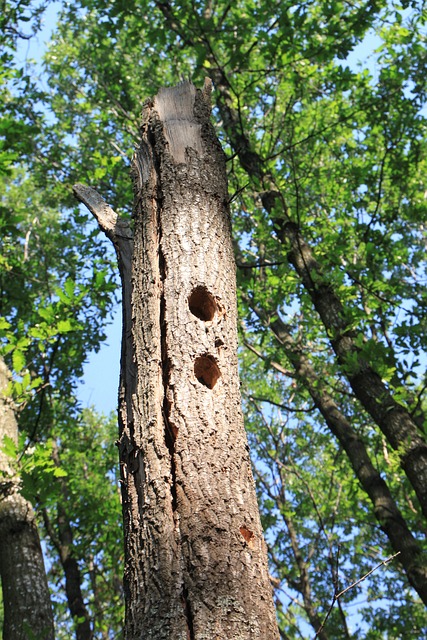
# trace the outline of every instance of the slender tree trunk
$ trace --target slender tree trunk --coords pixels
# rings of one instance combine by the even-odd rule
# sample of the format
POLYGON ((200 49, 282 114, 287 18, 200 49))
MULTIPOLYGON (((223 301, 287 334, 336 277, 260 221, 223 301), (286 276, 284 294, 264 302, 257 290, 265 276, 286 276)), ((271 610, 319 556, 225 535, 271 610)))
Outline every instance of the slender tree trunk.
MULTIPOLYGON (((69 610, 75 625, 75 630, 76 640, 91 640, 93 636, 90 623, 90 616, 85 604, 81 588, 82 582, 82 578, 77 559, 74 554, 73 531, 67 512, 67 505, 69 497, 65 478, 59 477, 58 480, 61 488, 62 498, 62 503, 57 504, 57 526, 58 536, 56 540, 56 546, 64 572, 65 578, 65 588, 69 610)), ((53 450, 53 458, 57 467, 61 466, 58 449, 56 445, 53 450)))
POLYGON ((342 304, 309 247, 302 238, 296 225, 290 222, 280 222, 279 235, 290 242, 291 250, 288 255, 289 260, 300 277, 304 286, 310 295, 314 305, 326 329, 332 346, 357 399, 378 425, 389 443, 398 453, 401 465, 407 476, 417 496, 424 515, 427 519, 427 442, 408 410, 394 399, 390 391, 356 343, 357 334, 349 328, 348 317, 342 304))
MULTIPOLYGON (((303 599, 303 606, 315 634, 320 628, 321 630, 318 636, 319 640, 329 640, 329 636, 325 630, 321 628, 322 621, 316 608, 312 598, 312 592, 310 582, 309 566, 305 560, 298 541, 298 537, 292 519, 286 514, 286 507, 281 515, 289 535, 290 543, 294 556, 296 565, 299 572, 299 579, 298 590, 301 594, 303 599)), ((286 497, 282 494, 281 499, 281 505, 286 506, 286 497)), ((280 492, 284 494, 284 490, 280 492)))
POLYGON ((3 636, 4 640, 28 640, 33 637, 39 640, 53 640, 54 636, 53 616, 42 553, 35 517, 31 504, 21 496, 19 478, 13 466, 15 462, 2 451, 5 436, 17 444, 18 428, 12 402, 5 395, 10 376, 4 361, 0 358, 0 570, 2 585, 4 613, 3 636))
POLYGON ((126 553, 125 587, 127 604, 125 637, 130 640, 274 639, 278 634, 266 556, 242 415, 237 362, 235 271, 231 238, 224 156, 210 124, 209 86, 201 94, 189 83, 161 90, 154 100, 145 104, 141 143, 134 160, 135 195, 131 301, 126 257, 129 252, 128 233, 117 234, 118 217, 86 188, 76 184, 75 194, 89 206, 118 251, 124 287, 124 324, 120 402, 120 444, 126 553))
MULTIPOLYGON (((62 503, 57 503, 56 527, 53 526, 46 509, 43 510, 44 523, 49 537, 58 554, 65 578, 65 590, 69 612, 74 622, 76 640, 91 640, 93 636, 90 621, 90 616, 85 604, 81 588, 82 578, 78 562, 74 554, 73 531, 67 512, 68 492, 64 478, 58 477, 57 481, 61 485, 62 503)), ((60 460, 56 446, 53 452, 54 463, 60 468, 60 460)))
POLYGON ((423 602, 427 605, 427 559, 424 551, 409 529, 386 483, 374 466, 363 441, 353 429, 349 420, 341 411, 322 383, 302 349, 298 347, 283 321, 275 314, 268 316, 264 310, 252 303, 251 308, 258 317, 269 326, 275 337, 282 346, 299 379, 309 392, 316 406, 323 416, 331 432, 335 436, 346 453, 358 480, 371 501, 375 516, 395 552, 400 552, 399 560, 405 571, 409 582, 419 595, 423 602))

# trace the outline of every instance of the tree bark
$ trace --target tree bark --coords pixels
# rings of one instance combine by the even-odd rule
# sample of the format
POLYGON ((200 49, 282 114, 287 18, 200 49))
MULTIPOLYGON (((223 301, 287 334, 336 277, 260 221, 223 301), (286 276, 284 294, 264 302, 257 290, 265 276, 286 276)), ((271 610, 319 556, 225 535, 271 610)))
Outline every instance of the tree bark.
MULTIPOLYGON (((162 89, 153 101, 145 103, 140 146, 134 158, 135 203, 131 301, 126 301, 130 286, 125 289, 121 384, 119 396, 120 453, 125 531, 126 566, 125 573, 126 610, 125 637, 130 640, 274 639, 278 634, 266 555, 242 414, 237 363, 235 270, 231 237, 224 155, 210 124, 209 85, 202 94, 187 82, 172 89, 162 89)), ((120 257, 115 221, 109 231, 120 257)), ((130 278, 122 258, 122 278, 130 278)), ((84 202, 80 185, 74 192, 84 202)))
POLYGON ((4 640, 28 640, 33 637, 39 640, 53 640, 54 634, 53 615, 40 542, 34 513, 31 504, 20 495, 20 482, 12 459, 2 451, 5 435, 17 444, 18 436, 18 429, 12 401, 5 396, 10 376, 4 361, 0 358, 0 539, 0 571, 2 584, 4 612, 3 635, 4 640))

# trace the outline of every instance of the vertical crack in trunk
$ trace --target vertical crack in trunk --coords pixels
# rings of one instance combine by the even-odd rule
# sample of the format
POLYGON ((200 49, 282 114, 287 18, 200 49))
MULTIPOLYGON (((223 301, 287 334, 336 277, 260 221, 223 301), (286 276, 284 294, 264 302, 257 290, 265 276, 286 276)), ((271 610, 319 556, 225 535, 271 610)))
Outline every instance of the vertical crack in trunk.
POLYGON ((161 288, 160 295, 160 313, 159 322, 160 326, 161 358, 163 393, 162 414, 164 426, 164 434, 165 444, 168 450, 170 458, 171 480, 171 485, 170 487, 173 513, 175 514, 177 507, 176 478, 175 451, 175 445, 176 433, 170 421, 170 402, 167 396, 168 392, 170 377, 170 359, 168 355, 166 318, 166 301, 164 291, 164 284, 166 276, 167 267, 165 257, 162 250, 162 213, 164 197, 163 196, 161 176, 161 160, 157 152, 156 145, 156 136, 149 126, 147 132, 147 140, 152 152, 152 160, 156 178, 156 190, 155 199, 156 215, 158 262, 158 267, 161 288))
MULTIPOLYGON (((166 277, 167 267, 165 257, 162 250, 162 223, 161 219, 162 211, 163 196, 160 177, 161 171, 160 166, 160 162, 155 151, 154 141, 152 141, 153 155, 156 173, 158 178, 157 187, 156 207, 157 211, 157 236, 158 252, 159 270, 161 286, 160 301, 160 318, 161 360, 162 372, 163 394, 162 414, 164 425, 164 433, 165 443, 170 455, 171 483, 170 489, 172 502, 172 510, 175 515, 177 508, 176 474, 175 451, 176 430, 171 423, 170 418, 170 410, 171 406, 168 396, 168 392, 170 381, 170 359, 168 353, 166 315, 166 301, 164 291, 164 284, 166 277)), ((177 525, 177 521, 174 515, 175 527, 177 525)))
POLYGON ((193 615, 190 604, 189 596, 187 588, 183 586, 182 596, 182 600, 184 611, 185 618, 187 623, 187 636, 188 640, 195 640, 195 637, 193 621, 193 615))
MULTIPOLYGON (((176 430, 170 422, 170 410, 171 406, 167 394, 169 383, 170 361, 168 357, 166 329, 165 310, 166 305, 163 291, 161 295, 160 312, 161 342, 162 372, 163 382, 163 401, 162 412, 164 424, 164 431, 165 443, 170 455, 171 479, 171 484, 170 488, 172 500, 172 509, 175 515, 177 508, 176 474, 175 453, 176 430)), ((159 265, 164 261, 160 251, 159 258, 159 265)), ((164 276, 164 272, 160 271, 163 283, 164 276)), ((175 518, 175 525, 177 524, 175 518)))

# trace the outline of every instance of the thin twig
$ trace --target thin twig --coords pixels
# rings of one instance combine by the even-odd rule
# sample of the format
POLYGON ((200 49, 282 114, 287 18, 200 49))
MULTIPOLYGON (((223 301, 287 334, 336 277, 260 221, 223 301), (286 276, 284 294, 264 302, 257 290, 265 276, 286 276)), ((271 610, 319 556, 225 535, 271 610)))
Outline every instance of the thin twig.
POLYGON ((337 589, 337 586, 335 586, 335 592, 333 596, 331 604, 323 621, 320 627, 316 633, 314 639, 318 637, 323 630, 329 617, 336 602, 346 593, 358 585, 362 582, 374 572, 382 566, 386 565, 399 555, 402 552, 398 551, 398 552, 382 561, 367 573, 358 580, 351 584, 340 592, 336 593, 337 589))
POLYGON ((273 401, 266 397, 261 397, 250 395, 249 399, 261 402, 265 402, 289 412, 298 412, 309 413, 313 412, 316 408, 315 404, 308 408, 299 408, 293 407, 280 403, 273 401))
POLYGON ((236 263, 237 268, 242 269, 248 269, 259 268, 277 266, 285 264, 288 264, 283 261, 280 261, 276 262, 264 261, 266 262, 250 263, 252 264, 246 263, 248 264, 240 263, 236 263))
POLYGON ((249 185, 250 183, 248 182, 242 187, 237 190, 228 200, 228 204, 229 204, 235 200, 249 185))
POLYGON ((356 586, 366 579, 370 575, 382 566, 385 566, 401 553, 399 550, 398 552, 391 556, 390 556, 377 565, 361 578, 357 581, 350 585, 339 593, 337 594, 336 599, 340 598, 344 594, 348 591, 356 586))
MULTIPOLYGON (((287 377, 295 378, 295 374, 291 371, 284 368, 278 363, 269 359, 269 365, 280 373, 287 377)), ((267 359, 263 354, 246 340, 244 340, 244 345, 251 351, 261 359, 261 360, 266 361, 267 359)))

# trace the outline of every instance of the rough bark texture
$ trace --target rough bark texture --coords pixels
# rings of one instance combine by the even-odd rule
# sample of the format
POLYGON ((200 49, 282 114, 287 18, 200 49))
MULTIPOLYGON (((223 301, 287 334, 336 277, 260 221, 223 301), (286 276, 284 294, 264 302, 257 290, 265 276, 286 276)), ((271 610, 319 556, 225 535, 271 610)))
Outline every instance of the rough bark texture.
POLYGON ((187 82, 173 89, 162 89, 153 102, 145 104, 141 146, 135 155, 135 242, 133 266, 132 323, 136 369, 136 394, 127 397, 127 415, 120 441, 123 475, 127 539, 126 587, 128 591, 127 638, 219 639, 278 638, 266 557, 241 410, 237 360, 235 274, 230 228, 224 156, 209 122, 210 110, 208 99, 187 82))
POLYGON ((119 401, 120 438, 118 442, 121 466, 126 558, 125 580, 126 608, 125 637, 129 640, 221 640, 272 639, 279 638, 247 442, 243 424, 237 363, 235 271, 231 237, 224 155, 210 124, 209 83, 200 93, 188 82, 171 89, 164 89, 144 107, 140 146, 134 157, 135 204, 133 246, 128 232, 118 233, 118 217, 91 189, 76 184, 75 195, 90 208, 117 249, 124 291, 123 341, 119 401))
MULTIPOLYGON (((54 635, 53 617, 43 558, 34 513, 30 503, 21 496, 19 481, 10 458, 0 449, 0 571, 2 583, 4 613, 3 636, 4 640, 28 640, 33 637, 39 640, 53 640, 54 635)), ((13 405, 5 395, 9 379, 8 369, 0 358, 0 448, 6 435, 17 443, 18 431, 13 405)))

